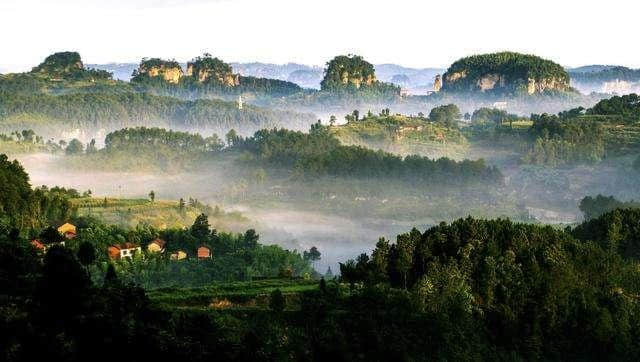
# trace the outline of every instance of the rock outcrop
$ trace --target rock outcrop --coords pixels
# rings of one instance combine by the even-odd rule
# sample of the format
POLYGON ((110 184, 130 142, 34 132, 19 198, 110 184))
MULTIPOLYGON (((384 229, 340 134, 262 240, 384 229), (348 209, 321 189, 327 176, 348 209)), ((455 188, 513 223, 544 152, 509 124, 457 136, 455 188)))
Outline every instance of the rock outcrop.
POLYGON ((569 91, 569 76, 562 66, 550 61, 535 56, 508 52, 478 55, 461 59, 452 64, 444 75, 443 90, 453 92, 465 92, 498 93, 504 94, 525 93, 531 95, 551 91, 569 91))
POLYGON ((48 75, 54 77, 60 77, 84 70, 84 66, 79 53, 75 52, 58 52, 49 56, 40 64, 32 69, 32 73, 38 73, 48 75))
POLYGON ((212 81, 228 87, 234 87, 240 85, 240 78, 239 74, 233 74, 233 70, 230 65, 217 58, 213 58, 208 54, 203 55, 205 56, 195 58, 195 59, 187 63, 187 71, 186 75, 190 77, 194 77, 198 82, 203 83, 212 81))
POLYGON ((442 86, 442 78, 440 74, 437 74, 434 80, 434 89, 433 87, 434 92, 438 92, 441 90, 442 86))
POLYGON ((137 71, 137 75, 150 77, 152 78, 157 77, 161 77, 169 83, 175 84, 178 83, 184 74, 180 64, 175 61, 168 61, 157 58, 150 59, 143 59, 137 71))
POLYGON ((359 56, 352 55, 346 56, 338 56, 331 60, 327 65, 324 78, 320 85, 323 90, 333 90, 343 88, 353 88, 358 89, 364 86, 373 86, 377 81, 375 74, 374 66, 359 56))

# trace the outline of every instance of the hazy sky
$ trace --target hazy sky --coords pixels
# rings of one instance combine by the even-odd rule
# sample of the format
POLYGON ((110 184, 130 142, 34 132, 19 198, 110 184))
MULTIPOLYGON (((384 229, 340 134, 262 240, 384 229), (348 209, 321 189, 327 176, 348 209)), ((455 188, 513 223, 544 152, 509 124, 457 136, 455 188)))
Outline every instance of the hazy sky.
POLYGON ((567 66, 591 64, 619 64, 640 68, 640 50, 636 42, 639 5, 632 1, 488 0, 409 1, 404 0, 150 0, 0 0, 0 72, 28 70, 54 51, 79 50, 85 63, 138 62, 143 57, 164 57, 185 61, 206 51, 227 61, 259 61, 280 63, 293 62, 321 65, 337 54, 357 53, 374 63, 394 63, 415 67, 445 67, 461 56, 490 51, 509 50, 538 54, 567 66))

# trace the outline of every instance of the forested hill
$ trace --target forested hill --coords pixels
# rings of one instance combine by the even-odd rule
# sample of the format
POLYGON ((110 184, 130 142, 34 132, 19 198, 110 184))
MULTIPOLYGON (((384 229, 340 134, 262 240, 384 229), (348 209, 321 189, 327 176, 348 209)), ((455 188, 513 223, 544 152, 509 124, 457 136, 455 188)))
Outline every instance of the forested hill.
POLYGON ((497 168, 486 165, 482 159, 474 161, 468 160, 457 162, 447 158, 433 159, 415 155, 403 157, 380 151, 376 151, 358 146, 344 146, 329 132, 328 128, 319 124, 314 124, 309 133, 296 132, 283 129, 262 130, 255 133, 253 137, 238 139, 232 144, 232 148, 252 153, 260 163, 274 167, 292 170, 295 176, 310 179, 324 176, 404 181, 417 187, 428 185, 453 185, 486 184, 499 185, 503 183, 503 176, 497 168))
MULTIPOLYGON (((640 352, 640 345, 635 337, 640 329, 639 278, 637 263, 640 256, 637 226, 640 221, 640 214, 638 209, 613 211, 572 230, 558 230, 548 226, 514 223, 508 220, 480 220, 469 218, 434 226, 423 233, 415 229, 398 236, 395 244, 381 238, 373 252, 341 264, 341 278, 361 291, 357 295, 375 305, 367 307, 367 314, 377 306, 377 316, 402 315, 396 308, 402 308, 409 319, 399 333, 410 348, 401 351, 418 356, 426 349, 433 360, 635 360, 640 352)), ((397 353, 397 347, 379 346, 376 355, 397 353)))
POLYGON ((52 95, 44 93, 18 94, 0 91, 0 129, 7 131, 31 129, 42 135, 58 135, 63 131, 67 132, 77 128, 87 131, 103 129, 110 130, 130 126, 161 126, 184 130, 196 130, 213 131, 222 134, 232 128, 246 135, 266 127, 284 126, 295 129, 306 129, 313 119, 313 115, 266 109, 245 104, 242 109, 238 109, 237 103, 218 100, 203 100, 187 101, 174 98, 141 93, 73 93, 58 95, 52 95))
POLYGON ((527 55, 510 52, 502 52, 490 54, 476 55, 460 59, 452 64, 444 75, 443 90, 451 92, 482 92, 506 94, 530 94, 543 93, 547 91, 569 91, 569 76, 563 67, 556 63, 533 55, 527 55))
POLYGON ((51 223, 58 223, 70 217, 73 211, 70 203, 63 193, 41 189, 33 190, 30 185, 29 176, 21 165, 16 161, 10 161, 6 155, 0 153, 0 230, 13 230, 19 231, 31 228, 39 228, 51 223))

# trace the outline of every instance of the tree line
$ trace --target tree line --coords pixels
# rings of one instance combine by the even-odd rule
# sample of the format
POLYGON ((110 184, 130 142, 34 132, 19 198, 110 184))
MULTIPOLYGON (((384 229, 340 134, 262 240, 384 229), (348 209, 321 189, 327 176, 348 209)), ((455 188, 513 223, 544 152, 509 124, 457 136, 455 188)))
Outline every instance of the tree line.
POLYGON ((233 149, 248 151, 260 162, 271 166, 289 169, 298 177, 307 178, 326 176, 391 179, 408 181, 416 184, 429 183, 463 184, 476 182, 500 184, 503 176, 497 168, 486 165, 483 160, 472 161, 466 160, 458 162, 447 158, 434 160, 417 155, 402 157, 381 151, 375 151, 357 146, 344 146, 329 132, 327 127, 318 123, 313 125, 309 133, 305 133, 280 129, 262 130, 257 132, 251 137, 239 140, 233 145, 233 149))

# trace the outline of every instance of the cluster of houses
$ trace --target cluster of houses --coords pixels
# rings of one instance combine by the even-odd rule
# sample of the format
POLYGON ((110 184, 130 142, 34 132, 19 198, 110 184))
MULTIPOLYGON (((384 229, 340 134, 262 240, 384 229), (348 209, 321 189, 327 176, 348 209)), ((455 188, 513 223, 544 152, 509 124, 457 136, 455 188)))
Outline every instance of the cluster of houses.
MULTIPOLYGON (((142 252, 141 246, 130 242, 109 246, 107 250, 110 259, 114 260, 118 260, 126 258, 131 258, 138 253, 142 252)), ((157 238, 146 245, 147 252, 155 254, 164 254, 166 251, 166 241, 157 238)), ((213 258, 211 248, 205 245, 200 245, 196 251, 196 257, 200 260, 213 258)), ((187 252, 179 249, 173 252, 169 256, 170 260, 182 260, 187 258, 188 256, 187 252)))
MULTIPOLYGON (((142 252, 141 246, 137 244, 129 242, 112 245, 107 248, 107 254, 111 260, 119 260, 127 258, 132 258, 133 256, 142 252)), ((62 242, 45 244, 39 239, 32 240, 31 243, 36 249, 42 252, 46 252, 48 248, 57 245, 65 246, 65 240, 69 240, 76 237, 76 226, 69 223, 65 223, 56 229, 65 238, 62 242)), ((157 238, 146 245, 147 252, 152 253, 165 254, 167 241, 157 238)), ((200 260, 212 258, 212 252, 211 248, 205 245, 200 245, 196 251, 196 257, 200 260)), ((169 255, 170 260, 181 260, 189 258, 187 252, 179 249, 173 252, 169 255)))
POLYGON ((35 239, 31 241, 31 245, 32 245, 38 250, 44 252, 49 248, 55 245, 65 246, 65 240, 69 240, 75 238, 77 234, 76 233, 76 227, 70 223, 66 223, 57 228, 57 231, 65 238, 61 242, 57 242, 45 244, 39 239, 35 239))

